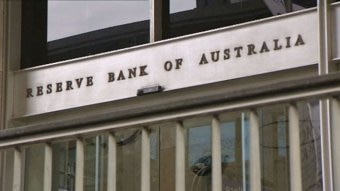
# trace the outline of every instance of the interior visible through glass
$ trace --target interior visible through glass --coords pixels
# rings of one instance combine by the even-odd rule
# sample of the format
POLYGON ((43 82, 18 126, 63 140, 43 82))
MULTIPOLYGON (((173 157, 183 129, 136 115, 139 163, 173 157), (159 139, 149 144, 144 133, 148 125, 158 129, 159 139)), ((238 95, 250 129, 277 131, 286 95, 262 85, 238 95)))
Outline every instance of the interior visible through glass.
POLYGON ((52 164, 52 191, 74 191, 75 189, 75 181, 76 159, 76 142, 74 141, 66 141, 64 142, 56 143, 52 145, 52 157, 53 155, 52 164))
POLYGON ((121 191, 125 191, 140 190, 141 182, 141 129, 137 128, 131 129, 123 129, 115 133, 117 141, 117 183, 116 181, 117 186, 117 190, 121 191))
POLYGON ((85 145, 84 178, 84 191, 107 191, 107 162, 108 164, 107 158, 107 154, 108 150, 107 145, 107 136, 98 136, 94 137, 85 139, 85 145))

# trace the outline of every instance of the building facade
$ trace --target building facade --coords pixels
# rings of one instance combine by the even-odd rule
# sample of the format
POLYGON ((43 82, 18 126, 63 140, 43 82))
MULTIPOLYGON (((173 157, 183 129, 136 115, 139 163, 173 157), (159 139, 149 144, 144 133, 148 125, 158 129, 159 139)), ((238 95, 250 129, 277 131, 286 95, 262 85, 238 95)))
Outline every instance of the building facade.
POLYGON ((339 147, 340 83, 338 68, 340 61, 340 1, 292 0, 201 0, 76 1, 29 0, 0 0, 0 101, 1 114, 0 139, 0 191, 240 191, 340 191, 340 151, 339 147))

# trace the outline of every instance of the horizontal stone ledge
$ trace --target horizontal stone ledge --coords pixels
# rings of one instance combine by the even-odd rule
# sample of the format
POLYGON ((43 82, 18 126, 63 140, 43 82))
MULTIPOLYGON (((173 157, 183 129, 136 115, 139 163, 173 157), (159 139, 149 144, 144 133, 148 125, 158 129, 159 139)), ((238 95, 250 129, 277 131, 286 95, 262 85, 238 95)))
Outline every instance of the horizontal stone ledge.
MULTIPOLYGON (((133 109, 127 109, 93 116, 79 119, 65 120, 58 121, 51 123, 46 123, 31 125, 27 125, 0 131, 0 140, 5 141, 11 139, 17 139, 23 137, 39 134, 57 132, 68 129, 76 130, 84 128, 90 125, 116 121, 157 114, 170 112, 173 111, 197 108, 209 105, 215 105, 220 103, 224 103, 240 101, 251 98, 256 99, 265 96, 273 96, 282 94, 295 93, 303 91, 308 92, 317 89, 340 86, 340 73, 335 73, 327 75, 311 77, 303 79, 280 82, 268 85, 249 88, 232 92, 215 94, 215 95, 206 96, 193 99, 191 97, 178 101, 171 101, 161 104, 157 104, 147 107, 137 107, 133 109)), ((167 92, 165 92, 156 94, 162 96, 167 96, 167 92)), ((150 97, 154 95, 146 95, 150 97)))

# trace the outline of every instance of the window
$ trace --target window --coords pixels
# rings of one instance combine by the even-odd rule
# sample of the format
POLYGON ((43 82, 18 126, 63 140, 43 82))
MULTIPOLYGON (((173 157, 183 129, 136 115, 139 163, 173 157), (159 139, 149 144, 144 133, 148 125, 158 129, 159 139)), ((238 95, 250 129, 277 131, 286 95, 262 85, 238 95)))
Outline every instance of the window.
POLYGON ((89 1, 83 0, 77 1, 29 0, 27 1, 22 1, 22 52, 21 67, 25 68, 71 59, 124 48, 147 43, 149 42, 149 2, 145 0, 117 1, 89 1))
POLYGON ((251 186, 251 179, 260 181, 261 190, 276 191, 289 191, 294 173, 301 174, 301 185, 304 190, 322 191, 322 175, 323 171, 322 167, 319 100, 311 100, 299 101, 292 103, 275 103, 268 105, 256 107, 252 110, 226 111, 213 116, 207 115, 192 116, 184 118, 180 121, 168 120, 153 123, 149 126, 139 124, 135 126, 109 129, 103 132, 96 132, 80 135, 80 138, 71 137, 54 140, 47 144, 33 144, 24 146, 24 189, 28 191, 36 191, 43 190, 44 181, 47 173, 51 173, 52 191, 74 191, 76 186, 82 186, 85 191, 96 190, 101 191, 110 186, 108 181, 115 181, 116 189, 122 191, 140 190, 142 185, 141 178, 143 174, 150 177, 150 188, 154 191, 162 191, 175 190, 176 179, 183 174, 184 180, 180 186, 186 190, 205 191, 211 191, 214 176, 221 179, 222 191, 239 190, 248 190, 251 186), (291 156, 297 148, 300 155, 301 164, 296 165, 295 160, 291 156), (150 168, 143 168, 142 156, 147 156, 148 162, 150 168), (75 184, 76 176, 84 178, 82 184, 75 184), (44 165, 52 166, 52 172, 45 170, 44 165), (79 163, 84 165, 82 171, 76 170, 79 163), (176 158, 178 151, 183 151, 183 155, 176 158), (52 152, 46 152, 48 147, 51 147, 52 152), (261 152, 250 152, 257 148, 261 152), (115 176, 108 176, 114 171, 115 176), (299 138, 291 135, 297 133, 299 138), (299 141, 296 145, 293 141, 299 141), (292 169, 293 166, 300 169, 292 169), (79 151, 84 150, 82 155, 79 151), (291 110, 295 108, 296 113, 291 110), (291 116, 297 114, 296 118, 291 116))
MULTIPOLYGON (((55 62, 77 58, 148 43, 150 40, 150 4, 149 0, 110 1, 103 0, 97 1, 88 1, 84 0, 72 1, 37 0, 22 0, 22 35, 21 68, 27 68, 55 62)), ((317 0, 295 0, 291 1, 263 0, 189 0, 185 1, 177 0, 162 0, 163 5, 161 9, 161 15, 156 15, 157 18, 161 17, 162 39, 166 39, 213 29, 268 17, 315 6, 317 0)), ((151 26, 155 28, 161 27, 151 26)))

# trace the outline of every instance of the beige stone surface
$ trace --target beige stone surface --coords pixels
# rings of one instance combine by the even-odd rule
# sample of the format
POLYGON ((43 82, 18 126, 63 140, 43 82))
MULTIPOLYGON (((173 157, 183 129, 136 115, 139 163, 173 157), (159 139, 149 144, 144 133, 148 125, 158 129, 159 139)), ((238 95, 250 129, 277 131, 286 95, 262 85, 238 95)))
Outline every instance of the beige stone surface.
POLYGON ((3 86, 3 71, 4 53, 3 55, 4 49, 4 28, 5 30, 4 23, 4 1, 0 1, 0 129, 2 129, 3 110, 3 93, 4 95, 3 86))
MULTIPOLYGON (((3 48, 4 42, 3 31, 5 27, 4 28, 4 23, 3 19, 4 15, 4 9, 3 11, 4 4, 3 6, 4 2, 2 1, 0 1, 0 71, 3 71, 3 48)), ((1 81, 1 77, 0 79, 1 81)))

